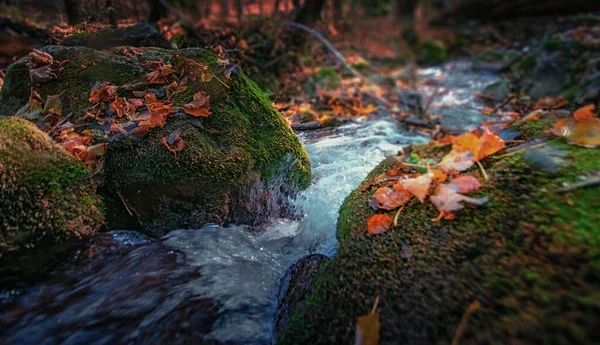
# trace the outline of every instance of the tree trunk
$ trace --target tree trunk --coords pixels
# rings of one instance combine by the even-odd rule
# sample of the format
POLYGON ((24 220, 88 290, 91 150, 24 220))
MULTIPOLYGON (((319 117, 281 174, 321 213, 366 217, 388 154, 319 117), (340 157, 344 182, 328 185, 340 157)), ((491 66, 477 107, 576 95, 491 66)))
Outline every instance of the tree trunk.
POLYGON ((237 16, 238 22, 242 22, 243 18, 244 18, 244 14, 243 1, 241 0, 236 0, 237 10, 237 16))
POLYGON ((342 19, 343 15, 343 1, 341 0, 334 0, 333 3, 333 9, 334 13, 333 14, 334 18, 334 22, 337 24, 342 19))
POLYGON ((413 22, 414 17, 414 13, 418 3, 418 0, 396 0, 395 7, 395 13, 396 17, 399 21, 404 22, 410 24, 413 22))
POLYGON ((504 19, 518 17, 531 16, 562 15, 583 12, 590 12, 600 10, 600 1, 580 0, 501 0, 455 0, 444 2, 448 8, 445 15, 451 16, 473 18, 488 20, 504 19))
POLYGON ((65 7, 65 11, 67 15, 67 18, 69 25, 76 25, 81 23, 81 15, 79 11, 80 4, 78 0, 64 0, 65 7))
POLYGON ((229 0, 221 0, 221 15, 223 19, 223 20, 227 20, 227 19, 229 15, 229 0))
POLYGON ((304 4, 301 8, 296 15, 294 20, 299 23, 309 26, 317 22, 319 19, 325 3, 325 0, 306 0, 304 4))
POLYGON ((109 24, 110 26, 115 27, 117 26, 116 11, 114 7, 113 6, 112 0, 106 0, 106 9, 108 17, 109 24))
POLYGON ((166 17, 168 13, 166 7, 162 4, 160 0, 150 0, 150 11, 149 22, 157 22, 162 18, 166 17))

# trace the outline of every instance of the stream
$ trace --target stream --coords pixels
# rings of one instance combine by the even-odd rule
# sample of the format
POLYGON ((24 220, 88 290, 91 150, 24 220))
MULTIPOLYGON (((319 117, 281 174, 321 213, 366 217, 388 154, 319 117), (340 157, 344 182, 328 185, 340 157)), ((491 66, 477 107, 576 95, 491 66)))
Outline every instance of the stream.
MULTIPOLYGON (((386 115, 380 115, 346 124, 337 128, 299 134, 308 153, 314 175, 312 185, 293 201, 299 216, 294 219, 272 219, 261 232, 251 232, 244 226, 221 227, 207 224, 200 229, 172 231, 159 240, 152 240, 134 231, 114 231, 98 235, 88 247, 79 250, 69 265, 54 273, 45 281, 21 291, 0 291, 0 344, 272 344, 279 282, 287 269, 303 256, 317 252, 333 258, 337 247, 335 234, 338 211, 344 199, 380 161, 409 144, 428 142, 428 138, 407 130, 386 115)), ((473 94, 497 79, 493 75, 473 70, 467 61, 453 61, 441 67, 421 70, 422 79, 431 80, 418 90, 427 97, 434 94, 431 110, 446 113, 442 120, 465 129, 481 123, 480 106, 473 98, 473 94)))

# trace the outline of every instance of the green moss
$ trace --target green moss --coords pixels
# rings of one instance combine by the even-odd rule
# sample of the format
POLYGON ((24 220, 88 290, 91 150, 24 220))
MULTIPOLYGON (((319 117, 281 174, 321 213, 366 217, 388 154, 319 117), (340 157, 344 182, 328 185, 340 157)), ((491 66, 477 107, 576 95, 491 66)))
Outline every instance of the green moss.
POLYGON ((552 38, 545 41, 544 40, 543 46, 545 50, 550 51, 550 52, 559 50, 563 44, 563 43, 562 39, 558 38, 552 38))
POLYGON ((536 66, 537 62, 537 56, 534 54, 530 54, 532 55, 528 55, 521 60, 517 65, 517 69, 525 72, 529 72, 530 71, 536 66))
POLYGON ((327 88, 331 90, 338 88, 340 86, 340 82, 338 74, 335 69, 325 67, 320 69, 316 77, 318 83, 323 87, 327 88))
MULTIPOLYGON (((339 250, 317 278, 307 304, 292 317, 277 344, 314 344, 351 343, 357 317, 368 313, 376 296, 380 297, 381 317, 381 343, 450 343, 466 307, 477 299, 483 306, 470 317, 461 343, 516 343, 527 344, 550 343, 556 344, 591 343, 597 336, 598 290, 600 286, 600 246, 598 185, 562 193, 557 191, 564 183, 578 181, 578 176, 600 170, 600 150, 573 146, 559 140, 548 144, 567 151, 569 166, 554 174, 529 167, 521 152, 498 159, 486 158, 483 164, 491 178, 475 196, 487 195, 490 201, 482 207, 465 206, 452 221, 430 222, 438 213, 430 203, 422 204, 413 198, 398 217, 398 224, 384 234, 372 236, 366 232, 366 220, 375 213, 367 204, 378 185, 371 185, 374 178, 395 165, 394 160, 386 160, 368 176, 362 186, 349 196, 341 207, 338 225, 339 250)), ((519 128, 529 135, 548 129, 549 122, 530 122, 519 128)), ((430 157, 439 147, 420 146, 412 151, 420 157, 430 157)), ((468 171, 483 181, 478 168, 468 171)))
POLYGON ((419 63, 427 65, 434 65, 443 63, 448 57, 447 49, 444 45, 438 42, 432 41, 426 41, 421 44, 419 51, 419 63))
POLYGON ((54 260, 61 251, 57 246, 94 233, 102 225, 104 220, 100 201, 95 194, 95 189, 87 168, 80 162, 69 155, 34 126, 26 121, 12 118, 0 119, 0 180, 3 187, 0 191, 0 269, 4 278, 8 279, 16 273, 27 274, 42 269, 54 260))

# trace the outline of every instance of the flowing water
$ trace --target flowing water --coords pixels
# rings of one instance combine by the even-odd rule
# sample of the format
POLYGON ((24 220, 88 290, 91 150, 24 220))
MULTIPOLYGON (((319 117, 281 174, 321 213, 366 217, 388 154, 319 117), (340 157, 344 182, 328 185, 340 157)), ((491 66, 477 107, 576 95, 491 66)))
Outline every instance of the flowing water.
MULTIPOLYGON (((92 245, 77 252, 73 264, 54 274, 47 281, 20 292, 6 291, 0 297, 0 344, 187 344, 192 343, 272 344, 279 281, 289 266, 305 255, 316 253, 334 256, 337 246, 335 233, 338 210, 344 199, 380 161, 411 143, 427 142, 427 138, 407 131, 386 115, 366 120, 359 120, 335 129, 300 134, 301 139, 309 155, 314 176, 312 185, 295 200, 298 215, 297 219, 274 219, 260 232, 251 232, 244 226, 221 227, 208 224, 201 229, 172 231, 160 240, 152 241, 135 231, 115 231, 98 236, 92 245)), ((472 94, 494 80, 493 76, 473 72, 468 65, 459 62, 423 71, 423 78, 435 78, 443 74, 445 80, 420 90, 425 94, 437 94, 432 105, 438 108, 451 105, 465 110, 480 107, 473 101, 472 94)))

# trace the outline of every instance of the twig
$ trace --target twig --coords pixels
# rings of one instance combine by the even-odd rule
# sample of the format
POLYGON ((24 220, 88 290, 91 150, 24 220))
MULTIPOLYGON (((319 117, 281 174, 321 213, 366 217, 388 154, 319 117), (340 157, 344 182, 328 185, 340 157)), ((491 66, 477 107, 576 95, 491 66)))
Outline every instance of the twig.
POLYGON ((216 75, 216 74, 211 72, 214 78, 220 82, 222 84, 228 89, 231 87, 229 86, 219 79, 216 75))
POLYGON ((467 325, 468 320, 471 314, 472 314, 481 307, 479 302, 477 300, 473 302, 469 305, 469 306, 464 313, 458 326, 455 335, 451 344, 452 345, 457 345, 459 344, 467 325))
POLYGON ((120 192, 121 191, 117 191, 117 194, 121 200, 126 209, 130 216, 134 216, 134 215, 129 208, 126 203, 120 192))
MULTIPOLYGON (((371 81, 365 76, 349 64, 341 53, 334 47, 332 43, 328 40, 319 32, 311 28, 299 23, 289 21, 285 21, 283 24, 291 26, 307 32, 311 34, 320 40, 349 71, 364 82, 375 87, 379 88, 379 86, 371 81)), ((372 93, 372 96, 382 103, 385 107, 392 107, 391 103, 375 93, 372 93)))
POLYGON ((481 164, 480 161, 476 161, 476 162, 478 165, 482 173, 483 174, 485 179, 488 180, 489 180, 489 178, 485 170, 481 164))
POLYGON ((397 212, 394 218, 393 224, 395 225, 393 226, 398 226, 398 225, 397 221, 400 214, 403 210, 405 208, 406 204, 404 204, 397 212))
POLYGON ((379 301, 379 296, 377 296, 371 311, 371 315, 372 314, 376 311, 379 301))

